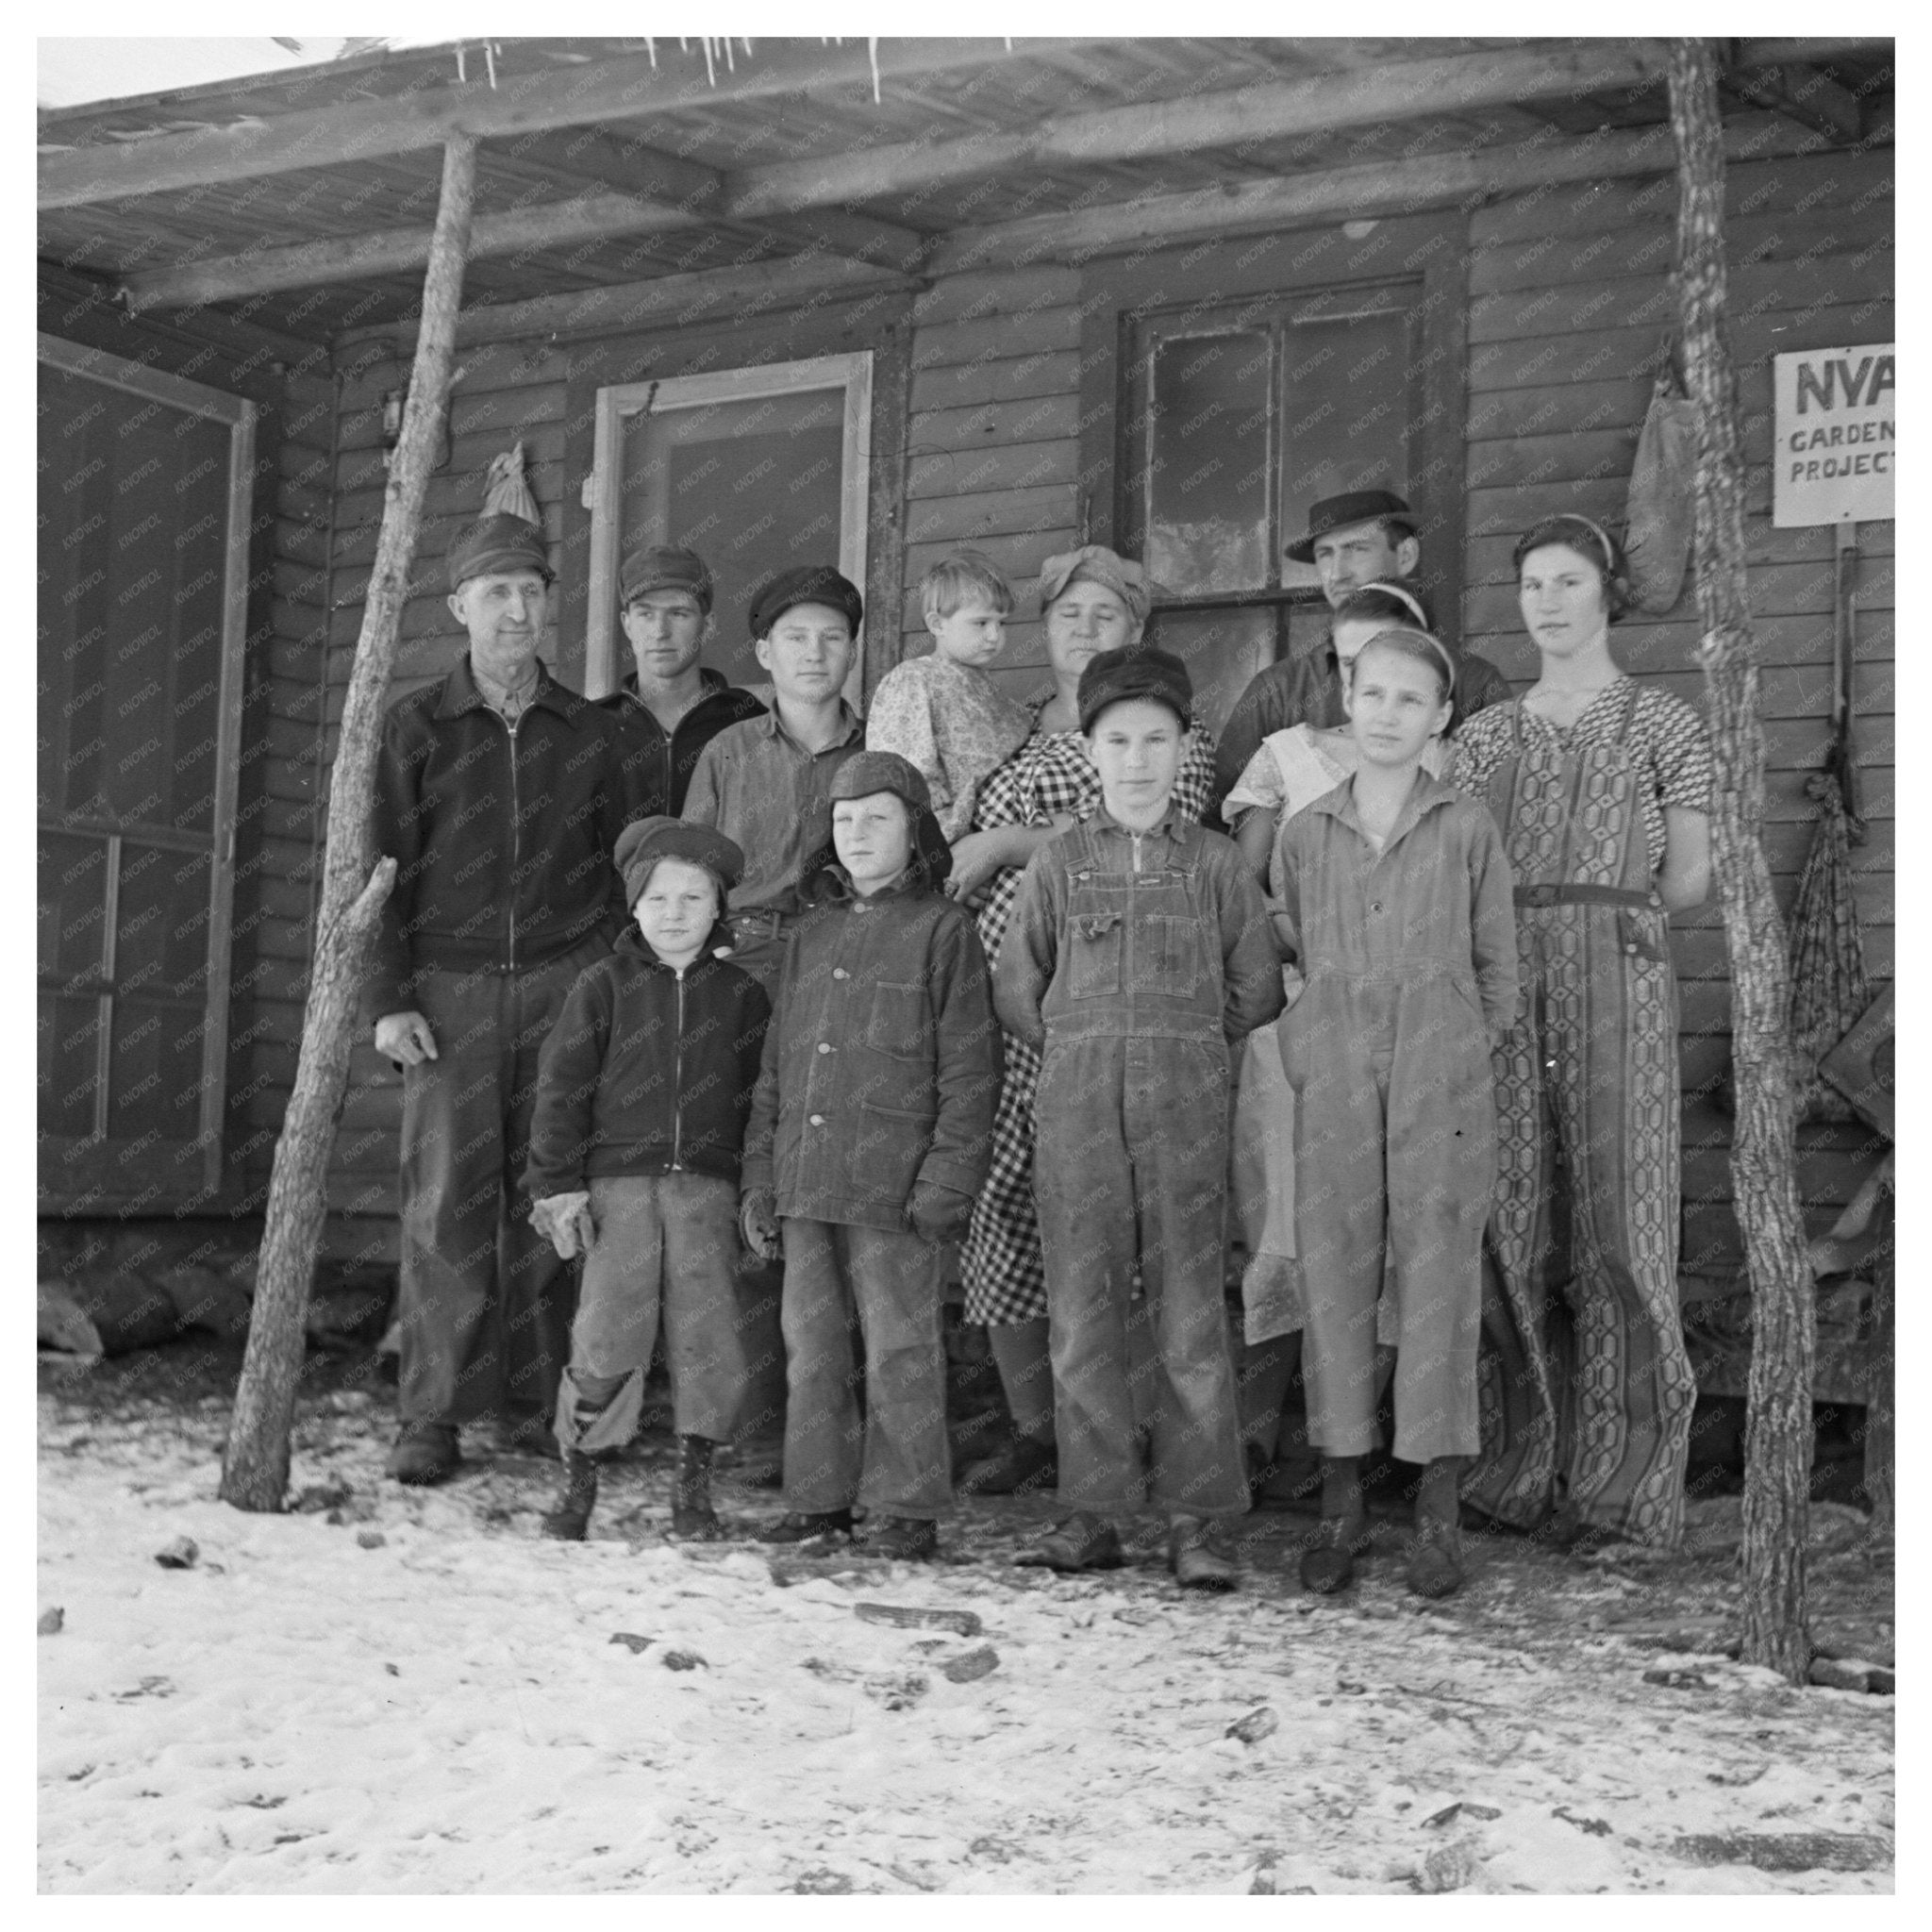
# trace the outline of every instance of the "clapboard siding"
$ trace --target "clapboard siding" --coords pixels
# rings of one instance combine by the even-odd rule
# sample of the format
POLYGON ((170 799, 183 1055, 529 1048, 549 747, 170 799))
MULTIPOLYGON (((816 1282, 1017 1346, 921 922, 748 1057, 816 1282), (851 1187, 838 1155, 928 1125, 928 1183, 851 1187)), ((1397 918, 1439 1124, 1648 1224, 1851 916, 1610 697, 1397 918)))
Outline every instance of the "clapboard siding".
MULTIPOLYGON (((1659 180, 1518 197, 1473 214, 1463 639, 1521 684, 1534 675, 1535 655, 1519 619, 1509 555, 1515 536, 1542 513, 1564 508, 1621 524, 1633 456, 1673 308, 1670 286, 1675 184, 1659 180)), ((1890 157, 1833 158, 1734 168, 1729 180, 1730 339, 1738 368, 1746 481, 1749 593, 1761 660, 1767 766, 1766 855, 1781 907, 1789 912, 1816 817, 1804 787, 1827 748, 1832 691, 1833 544, 1830 531, 1772 528, 1772 355, 1787 350, 1891 335, 1893 205, 1890 157)), ((1681 991, 1686 1122, 1686 1271, 1725 1274, 1741 1260, 1727 1169, 1728 1119, 1712 1105, 1729 1068, 1729 984, 1721 916, 1714 902, 1673 923, 1681 991)), ((1859 530, 1857 740, 1870 836, 1853 854, 1870 972, 1883 981, 1893 964, 1893 528, 1887 523, 1859 530)), ((1695 601, 1690 590, 1664 621, 1631 619, 1612 634, 1620 659, 1631 671, 1700 704, 1695 601)), ((1868 1173, 1874 1152, 1863 1130, 1805 1128, 1801 1134, 1801 1187, 1813 1230, 1826 1224, 1868 1173)))

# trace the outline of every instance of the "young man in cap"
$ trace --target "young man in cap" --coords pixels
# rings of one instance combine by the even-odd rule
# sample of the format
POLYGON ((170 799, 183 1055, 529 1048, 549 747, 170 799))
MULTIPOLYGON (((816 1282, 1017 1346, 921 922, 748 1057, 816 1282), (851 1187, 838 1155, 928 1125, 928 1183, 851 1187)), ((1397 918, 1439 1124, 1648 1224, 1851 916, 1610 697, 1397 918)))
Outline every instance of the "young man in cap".
POLYGON ((921 1559, 937 1549, 936 1519, 951 1499, 941 1304, 942 1248, 962 1235, 988 1168, 1002 1060, 984 958, 972 915, 942 891, 952 860, 922 774, 898 754, 862 749, 841 765, 830 785, 832 849, 806 881, 803 909, 783 967, 745 1145, 742 1213, 748 1243, 784 1259, 783 1321, 790 1386, 783 1467, 788 1513, 762 1540, 802 1544, 850 1531, 855 1506, 867 1512, 857 1544, 867 1555, 921 1559), (863 1347, 864 1408, 858 1404, 855 1331, 863 1347))
POLYGON ((863 745, 863 724, 841 692, 853 662, 863 608, 860 591, 834 568, 822 565, 794 567, 769 579, 754 596, 749 615, 758 660, 772 675, 774 696, 771 711, 726 727, 703 748, 691 774, 682 816, 726 833, 745 854, 745 874, 729 897, 735 961, 774 992, 788 934, 795 922, 806 868, 830 838, 830 786, 840 767, 863 745))
MULTIPOLYGON (((1414 517, 1404 498, 1383 490, 1364 490, 1318 500, 1310 509, 1308 533, 1286 549, 1289 558, 1317 567, 1324 596, 1331 610, 1363 584, 1396 582, 1412 575, 1422 561, 1414 517)), ((1327 730, 1346 725, 1345 680, 1330 636, 1312 651, 1268 665, 1253 678, 1233 708, 1219 737, 1216 762, 1218 796, 1224 797, 1239 782, 1247 764, 1267 736, 1305 723, 1327 730)), ((1512 696, 1508 681, 1493 664, 1477 656, 1455 653, 1458 665, 1453 731, 1462 718, 1512 696)))
POLYGON ((765 708, 749 692, 728 685, 723 675, 699 661, 712 630, 713 579, 697 553, 682 546, 650 545, 635 549, 623 561, 620 576, 621 623, 634 657, 634 667, 618 689, 598 702, 618 716, 624 731, 629 787, 636 795, 657 801, 656 810, 680 816, 692 771, 705 745, 729 725, 761 717, 765 708))
POLYGON ((468 651, 444 679, 402 697, 388 713, 375 780, 375 847, 399 862, 364 993, 377 1049, 403 1068, 400 1435, 388 1468, 403 1483, 438 1483, 458 1464, 458 1424, 491 1417, 514 1441, 543 1448, 571 1317, 569 1274, 549 1243, 516 1208, 511 1190, 525 1158, 540 1046, 578 973, 608 951, 624 911, 610 854, 636 801, 625 792, 616 721, 553 678, 538 656, 554 577, 541 530, 520 517, 493 512, 460 530, 448 550, 449 609, 468 633, 468 651))
POLYGON ((1249 1508, 1222 1273, 1231 1050, 1282 1009, 1281 974, 1264 902, 1231 841, 1185 818, 1173 800, 1193 702, 1185 664, 1160 649, 1112 649, 1092 658, 1078 680, 1078 719, 1102 784, 1101 808, 1042 847, 1028 864, 995 970, 995 1008, 1006 1029, 1041 1052, 1034 1174, 1047 1279, 1060 1499, 1074 1510, 1026 1559, 1067 1572, 1118 1565, 1122 1547, 1113 1519, 1150 1502, 1169 1517, 1169 1560, 1184 1587, 1229 1589, 1240 1573, 1218 1525, 1249 1508))

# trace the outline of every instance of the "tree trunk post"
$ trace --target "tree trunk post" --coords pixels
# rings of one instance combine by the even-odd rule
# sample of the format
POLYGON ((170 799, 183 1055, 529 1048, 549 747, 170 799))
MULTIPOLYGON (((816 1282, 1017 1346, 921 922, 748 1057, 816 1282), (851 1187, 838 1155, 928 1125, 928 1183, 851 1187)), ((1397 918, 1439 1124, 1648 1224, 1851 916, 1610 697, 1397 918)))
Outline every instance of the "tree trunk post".
POLYGON ((1787 940, 1758 833, 1763 812, 1764 743, 1758 704, 1759 675, 1747 600, 1741 451, 1735 373, 1725 333, 1724 169, 1715 56, 1707 40, 1674 39, 1670 42, 1669 104, 1678 155, 1677 285, 1684 373, 1698 422, 1695 526, 1696 586, 1704 636, 1698 653, 1705 678, 1716 776, 1710 833, 1730 963, 1735 1115, 1730 1170, 1752 1289, 1753 1339, 1748 1390, 1742 1557, 1742 1657, 1802 1683, 1810 1664, 1806 1588, 1815 1307, 1796 1174, 1787 940))
POLYGON ((474 196, 476 142, 470 135, 453 135, 445 144, 441 194, 407 406, 386 491, 384 514, 331 774, 323 887, 296 1078, 274 1158, 248 1340, 218 1493, 237 1508, 279 1511, 287 1493, 294 1392, 304 1353, 306 1307, 326 1208, 327 1167, 344 1100, 368 945, 394 878, 392 858, 371 867, 371 812, 383 715, 426 490, 447 399, 474 196))

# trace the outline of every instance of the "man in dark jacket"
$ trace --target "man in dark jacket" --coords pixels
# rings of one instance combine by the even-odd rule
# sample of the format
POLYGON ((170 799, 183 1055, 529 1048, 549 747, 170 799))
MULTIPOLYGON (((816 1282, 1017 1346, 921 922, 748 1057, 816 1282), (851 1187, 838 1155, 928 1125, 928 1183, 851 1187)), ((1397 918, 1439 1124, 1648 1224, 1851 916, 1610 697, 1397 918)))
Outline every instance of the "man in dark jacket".
MULTIPOLYGON (((1286 549, 1290 559, 1316 566, 1328 608, 1335 609, 1353 591, 1372 582, 1397 582, 1412 576, 1421 564, 1421 546, 1413 515, 1404 498, 1384 490, 1349 491, 1313 504, 1307 534, 1286 549)), ((1344 682, 1332 637, 1324 637, 1313 650, 1263 667, 1238 699, 1219 737, 1216 759, 1217 800, 1233 790, 1251 758, 1268 736, 1306 723, 1323 730, 1345 724, 1344 682)), ((1482 657, 1456 652, 1458 667, 1453 730, 1463 717, 1511 697, 1512 689, 1501 671, 1482 657)))
POLYGON ((449 550, 449 608, 469 633, 469 652, 444 680, 403 697, 388 713, 376 774, 375 845, 399 862, 365 996, 377 1049, 403 1067, 400 1435, 388 1468, 400 1482, 437 1483, 458 1463, 458 1424, 491 1418, 515 1440, 541 1447, 568 1339, 570 1285, 563 1262, 514 1207, 513 1188, 525 1159, 540 1046, 578 972, 608 952, 625 909, 610 854, 637 802, 625 792, 616 721, 551 676, 538 656, 553 577, 541 531, 522 518, 494 512, 458 532, 449 550))
POLYGON ((693 769, 705 745, 727 726, 762 716, 765 708, 750 692, 728 685, 724 676, 699 661, 712 633, 713 579, 697 553, 682 546, 646 545, 624 558, 620 575, 621 622, 636 663, 618 690, 597 702, 621 721, 629 790, 658 812, 680 817, 693 769))

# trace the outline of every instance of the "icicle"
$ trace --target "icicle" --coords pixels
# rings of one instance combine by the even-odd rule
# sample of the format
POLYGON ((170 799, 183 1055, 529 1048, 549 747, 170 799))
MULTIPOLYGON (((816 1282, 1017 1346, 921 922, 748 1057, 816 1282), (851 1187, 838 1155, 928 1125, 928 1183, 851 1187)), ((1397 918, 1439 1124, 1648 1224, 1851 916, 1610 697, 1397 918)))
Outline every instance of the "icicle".
POLYGON ((735 74, 735 61, 730 38, 725 36, 722 42, 727 65, 727 71, 735 74))
POLYGON ((651 36, 646 36, 646 45, 651 66, 655 73, 657 67, 657 61, 655 48, 655 41, 651 36))
POLYGON ((457 49, 457 61, 459 84, 466 84, 465 54, 463 47, 459 44, 457 49))
POLYGON ((877 52, 878 43, 877 38, 868 36, 868 45, 874 101, 875 106, 881 103, 880 78, 877 52))
POLYGON ((484 47, 489 86, 494 92, 497 84, 494 63, 494 42, 486 40, 484 47))
POLYGON ((708 35, 703 37, 704 49, 708 72, 708 79, 711 87, 715 88, 714 44, 712 37, 708 35))
POLYGON ((525 470, 524 442, 520 440, 508 451, 500 453, 490 461, 487 473, 487 487, 483 509, 485 515, 505 512, 541 525, 541 515, 528 484, 525 470))

